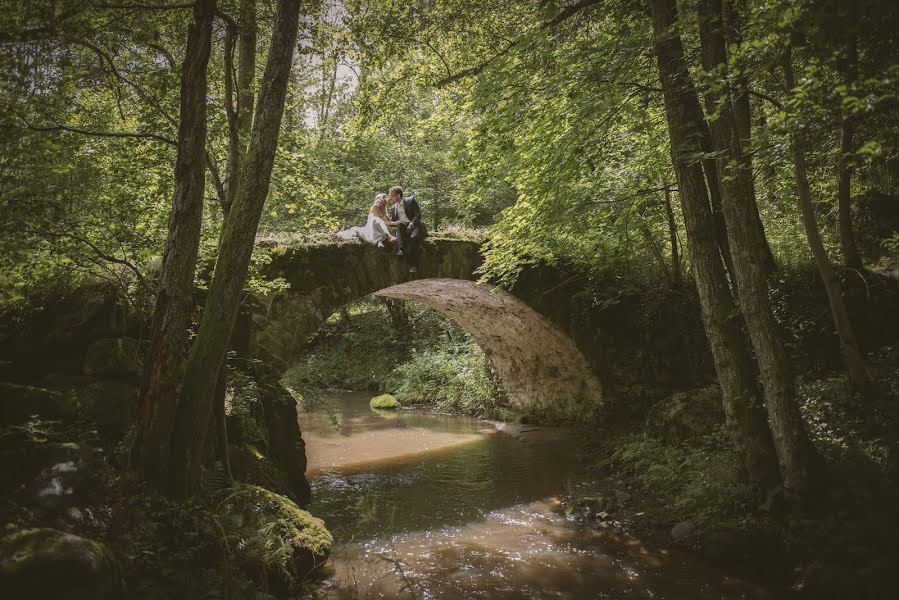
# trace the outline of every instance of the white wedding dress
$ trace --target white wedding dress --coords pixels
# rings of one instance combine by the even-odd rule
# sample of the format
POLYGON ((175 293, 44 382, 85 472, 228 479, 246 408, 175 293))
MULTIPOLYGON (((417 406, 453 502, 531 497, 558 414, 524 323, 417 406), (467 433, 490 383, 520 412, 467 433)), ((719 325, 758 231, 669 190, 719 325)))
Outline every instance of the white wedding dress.
POLYGON ((366 242, 376 245, 392 237, 386 224, 382 218, 378 217, 370 212, 365 226, 355 226, 345 230, 340 231, 337 235, 343 239, 347 239, 358 238, 366 242))

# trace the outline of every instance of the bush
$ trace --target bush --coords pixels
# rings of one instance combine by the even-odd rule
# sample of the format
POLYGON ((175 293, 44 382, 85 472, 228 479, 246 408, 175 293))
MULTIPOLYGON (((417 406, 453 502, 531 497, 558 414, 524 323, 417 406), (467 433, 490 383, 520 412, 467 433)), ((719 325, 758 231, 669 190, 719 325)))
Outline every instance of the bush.
POLYGON ((475 415, 494 417, 499 414, 501 407, 500 393, 486 357, 476 343, 468 342, 455 345, 440 345, 421 351, 415 351, 408 362, 393 369, 386 379, 385 386, 404 404, 428 403, 446 410, 453 410, 475 415))

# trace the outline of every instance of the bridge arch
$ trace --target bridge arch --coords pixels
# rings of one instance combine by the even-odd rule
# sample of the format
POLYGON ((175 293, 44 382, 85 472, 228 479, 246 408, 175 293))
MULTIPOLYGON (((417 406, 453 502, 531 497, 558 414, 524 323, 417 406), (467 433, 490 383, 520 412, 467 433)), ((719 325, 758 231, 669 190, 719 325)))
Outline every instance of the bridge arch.
POLYGON ((348 303, 368 295, 417 301, 451 318, 472 335, 491 362, 513 409, 551 419, 572 420, 594 417, 601 409, 602 395, 599 380, 572 339, 515 296, 488 284, 477 284, 475 272, 482 260, 477 243, 439 238, 426 240, 417 279, 411 280, 404 264, 389 252, 355 242, 277 249, 264 275, 285 280, 290 287, 250 300, 238 328, 238 345, 252 358, 258 359, 280 376, 310 337, 329 316, 348 303))

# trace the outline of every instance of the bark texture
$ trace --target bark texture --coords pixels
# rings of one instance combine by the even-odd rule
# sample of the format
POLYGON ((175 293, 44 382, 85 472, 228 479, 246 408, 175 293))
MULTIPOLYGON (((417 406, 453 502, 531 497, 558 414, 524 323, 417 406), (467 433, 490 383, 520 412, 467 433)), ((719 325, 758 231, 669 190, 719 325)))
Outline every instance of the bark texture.
MULTIPOLYGON (((715 108, 717 118, 712 120, 710 128, 721 177, 723 208, 734 266, 733 275, 741 307, 758 364, 765 396, 769 424, 777 453, 786 494, 793 498, 801 498, 808 490, 813 453, 796 400, 791 366, 768 297, 767 271, 764 267, 764 241, 754 219, 757 210, 751 182, 752 175, 740 146, 733 110, 727 88, 725 84, 716 86, 708 92, 708 103, 715 108)), ((723 81, 727 81, 727 60, 720 0, 699 0, 700 37, 704 70, 718 74, 723 81)))
POLYGON ((703 176, 702 166, 695 158, 701 144, 703 116, 694 87, 688 73, 681 38, 672 30, 677 18, 675 0, 649 0, 655 38, 654 49, 657 58, 671 143, 671 148, 687 235, 687 247, 700 299, 703 320, 723 393, 725 413, 733 442, 749 479, 765 487, 772 486, 778 480, 777 467, 774 450, 755 382, 753 365, 741 327, 739 316, 731 295, 718 247, 715 225, 703 176))
POLYGON ((179 384, 185 368, 188 346, 188 335, 193 309, 194 277, 200 237, 205 181, 204 174, 205 160, 207 74, 215 0, 200 0, 194 5, 193 20, 189 27, 181 77, 180 118, 173 204, 151 334, 151 347, 146 359, 141 396, 141 417, 135 449, 140 466, 147 480, 162 490, 167 484, 171 434, 175 424, 179 384))
MULTIPOLYGON (((856 244, 851 212, 851 184, 852 170, 850 157, 853 151, 854 123, 852 114, 845 110, 841 120, 840 143, 840 150, 838 170, 838 217, 841 245, 845 264, 850 268, 863 269, 863 264, 856 244)), ((845 68, 845 85, 851 91, 857 77, 858 52, 857 47, 857 37, 854 30, 850 30, 847 42, 847 52, 845 68)), ((850 8, 850 14, 855 13, 850 8)), ((853 22, 850 27, 854 26, 853 22)))
POLYGON ((196 494, 200 480, 202 460, 208 432, 216 384, 236 319, 260 216, 268 192, 297 35, 299 16, 299 0, 280 0, 247 153, 240 174, 237 192, 223 231, 220 250, 198 334, 192 347, 182 385, 172 449, 171 492, 177 497, 188 497, 196 494))

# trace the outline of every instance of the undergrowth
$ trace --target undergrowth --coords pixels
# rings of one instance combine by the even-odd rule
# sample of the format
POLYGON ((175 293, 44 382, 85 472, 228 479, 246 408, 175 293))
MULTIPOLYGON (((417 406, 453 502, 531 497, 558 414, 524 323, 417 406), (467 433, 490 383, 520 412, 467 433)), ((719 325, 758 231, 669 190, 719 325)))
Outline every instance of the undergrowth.
POLYGON ((392 394, 403 404, 431 404, 443 409, 484 416, 497 416, 501 411, 502 397, 488 361, 475 341, 451 320, 430 309, 412 302, 406 302, 401 323, 393 323, 383 300, 366 298, 331 316, 309 342, 305 351, 285 374, 283 382, 287 387, 295 389, 335 388, 372 391, 392 394))

